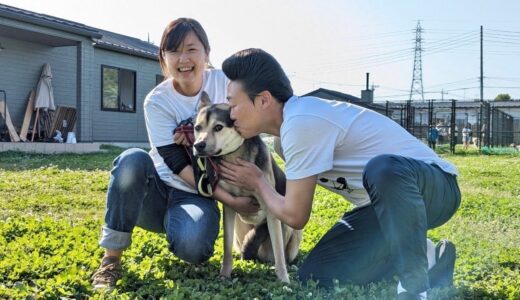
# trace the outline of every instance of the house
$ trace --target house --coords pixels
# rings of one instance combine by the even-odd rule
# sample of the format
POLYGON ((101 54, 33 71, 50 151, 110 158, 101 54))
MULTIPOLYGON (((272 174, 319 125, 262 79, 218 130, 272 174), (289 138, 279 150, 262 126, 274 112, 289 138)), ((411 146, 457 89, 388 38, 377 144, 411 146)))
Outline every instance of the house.
POLYGON ((4 90, 11 118, 15 127, 20 128, 22 124, 30 90, 35 89, 44 64, 49 62, 53 76, 52 81, 55 105, 67 106, 76 108, 78 117, 75 128, 77 140, 83 142, 147 142, 147 135, 144 122, 143 103, 146 94, 162 79, 160 66, 158 60, 158 47, 145 41, 81 24, 76 22, 0 4, 0 90, 4 90))
POLYGON ((363 107, 368 108, 384 115, 386 115, 386 107, 382 105, 374 103, 370 101, 363 100, 360 98, 351 95, 336 91, 322 88, 317 89, 301 96, 313 96, 324 99, 333 100, 352 103, 363 107))

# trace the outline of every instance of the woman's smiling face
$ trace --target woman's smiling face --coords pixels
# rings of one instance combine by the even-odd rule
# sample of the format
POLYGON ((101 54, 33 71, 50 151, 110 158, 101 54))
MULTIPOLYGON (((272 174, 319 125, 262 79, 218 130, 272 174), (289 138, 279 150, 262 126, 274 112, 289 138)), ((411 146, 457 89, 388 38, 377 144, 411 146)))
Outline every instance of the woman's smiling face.
POLYGON ((202 43, 194 32, 192 31, 187 33, 184 39, 177 49, 164 52, 164 59, 169 73, 173 78, 173 83, 176 90, 183 95, 190 96, 196 95, 199 91, 202 85, 203 77, 203 73, 206 67, 208 60, 208 55, 202 43))

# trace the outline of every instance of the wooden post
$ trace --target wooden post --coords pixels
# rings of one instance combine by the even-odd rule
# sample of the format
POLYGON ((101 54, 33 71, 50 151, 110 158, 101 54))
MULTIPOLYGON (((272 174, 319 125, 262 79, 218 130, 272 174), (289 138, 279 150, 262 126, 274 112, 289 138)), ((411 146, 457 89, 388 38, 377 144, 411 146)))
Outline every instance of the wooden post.
POLYGON ((20 139, 25 142, 27 141, 27 135, 29 127, 33 112, 34 103, 34 99, 35 95, 34 90, 31 90, 28 101, 26 109, 22 126, 20 133, 20 139))
POLYGON ((6 125, 7 125, 10 138, 11 142, 20 142, 20 139, 13 124, 6 104, 4 101, 0 101, 0 112, 5 120, 6 120, 6 125), (4 113, 4 109, 5 111, 5 116, 4 113))
POLYGON ((34 122, 32 134, 31 141, 32 142, 34 141, 34 137, 36 130, 37 132, 38 125, 39 109, 38 107, 37 109, 36 116, 34 122))

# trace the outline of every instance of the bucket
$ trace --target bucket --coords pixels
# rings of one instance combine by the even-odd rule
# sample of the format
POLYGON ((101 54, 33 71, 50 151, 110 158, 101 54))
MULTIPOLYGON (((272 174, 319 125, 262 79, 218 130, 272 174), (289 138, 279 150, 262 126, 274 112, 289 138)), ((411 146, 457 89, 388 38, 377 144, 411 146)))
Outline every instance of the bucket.
POLYGON ((76 139, 75 132, 71 132, 73 131, 69 132, 68 132, 67 136, 66 143, 69 143, 73 144, 77 143, 76 139))

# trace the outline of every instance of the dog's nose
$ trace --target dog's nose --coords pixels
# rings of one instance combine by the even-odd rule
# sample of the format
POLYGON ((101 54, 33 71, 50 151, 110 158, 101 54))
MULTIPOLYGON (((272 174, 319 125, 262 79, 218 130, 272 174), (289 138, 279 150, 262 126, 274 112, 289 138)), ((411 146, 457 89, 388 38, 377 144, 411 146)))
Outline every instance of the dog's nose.
POLYGON ((206 145, 207 144, 203 141, 198 143, 197 143, 194 145, 197 151, 201 152, 205 149, 206 145))

